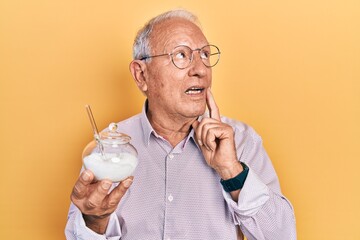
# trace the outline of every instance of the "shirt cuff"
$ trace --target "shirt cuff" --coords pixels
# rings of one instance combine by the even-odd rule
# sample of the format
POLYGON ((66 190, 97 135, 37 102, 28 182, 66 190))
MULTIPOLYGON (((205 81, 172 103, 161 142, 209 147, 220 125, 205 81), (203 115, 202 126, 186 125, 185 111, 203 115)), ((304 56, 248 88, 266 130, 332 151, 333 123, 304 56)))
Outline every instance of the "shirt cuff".
POLYGON ((75 214, 74 225, 74 234, 76 237, 76 239, 97 240, 119 240, 121 236, 121 234, 120 225, 117 217, 115 213, 111 214, 110 217, 109 221, 105 234, 99 234, 93 231, 89 228, 86 225, 81 212, 78 210, 75 214))
POLYGON ((241 218, 246 218, 252 216, 254 216, 267 201, 270 197, 268 188, 258 177, 250 168, 243 187, 239 193, 238 202, 234 201, 229 193, 223 190, 223 195, 229 207, 234 219, 236 219, 235 214, 241 218))

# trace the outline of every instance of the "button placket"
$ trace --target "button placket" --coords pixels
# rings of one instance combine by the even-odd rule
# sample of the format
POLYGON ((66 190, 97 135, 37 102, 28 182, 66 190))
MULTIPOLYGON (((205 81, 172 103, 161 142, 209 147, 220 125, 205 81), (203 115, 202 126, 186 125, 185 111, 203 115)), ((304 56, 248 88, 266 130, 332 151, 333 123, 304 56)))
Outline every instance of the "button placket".
POLYGON ((176 160, 179 153, 180 154, 179 150, 175 148, 167 152, 166 159, 166 185, 165 194, 166 192, 165 199, 165 217, 164 232, 164 236, 163 234, 164 239, 169 239, 174 237, 175 222, 176 214, 176 201, 174 201, 178 190, 177 190, 176 186, 178 185, 176 180, 179 172, 178 165, 176 160))

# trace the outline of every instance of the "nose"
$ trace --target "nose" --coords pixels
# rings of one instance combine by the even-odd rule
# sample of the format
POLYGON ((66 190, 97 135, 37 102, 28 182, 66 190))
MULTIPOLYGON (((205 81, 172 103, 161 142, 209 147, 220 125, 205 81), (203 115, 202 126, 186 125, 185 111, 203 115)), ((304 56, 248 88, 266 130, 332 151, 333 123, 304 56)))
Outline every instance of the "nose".
POLYGON ((190 65, 189 74, 191 76, 205 77, 209 70, 211 73, 211 68, 206 67, 202 60, 200 56, 200 50, 198 49, 193 51, 192 61, 190 65))

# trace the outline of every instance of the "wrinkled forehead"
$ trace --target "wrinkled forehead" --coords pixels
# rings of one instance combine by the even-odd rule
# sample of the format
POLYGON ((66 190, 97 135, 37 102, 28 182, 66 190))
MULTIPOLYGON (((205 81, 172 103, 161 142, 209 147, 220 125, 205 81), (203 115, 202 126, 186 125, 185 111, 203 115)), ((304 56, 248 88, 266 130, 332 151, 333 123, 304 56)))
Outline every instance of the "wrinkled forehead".
POLYGON ((192 48, 199 48, 204 46, 208 44, 207 40, 201 29, 194 23, 188 20, 180 18, 173 18, 161 22, 155 25, 150 36, 150 45, 152 49, 161 49, 172 48, 179 45, 186 45, 192 48))

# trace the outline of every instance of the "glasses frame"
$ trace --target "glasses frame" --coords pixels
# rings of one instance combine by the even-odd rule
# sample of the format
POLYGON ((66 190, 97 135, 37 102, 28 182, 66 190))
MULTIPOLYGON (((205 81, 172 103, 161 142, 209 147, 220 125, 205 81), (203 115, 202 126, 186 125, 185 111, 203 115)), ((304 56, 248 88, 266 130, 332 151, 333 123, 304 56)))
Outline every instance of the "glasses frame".
POLYGON ((216 51, 218 52, 210 54, 210 56, 209 57, 213 55, 218 55, 218 60, 217 58, 216 63, 210 66, 206 65, 204 61, 204 58, 201 57, 201 54, 199 55, 202 62, 205 66, 209 68, 213 67, 219 62, 221 53, 218 47, 214 45, 210 44, 209 44, 200 48, 192 49, 189 46, 185 45, 179 45, 175 47, 174 48, 171 53, 166 53, 157 55, 149 56, 145 56, 139 59, 140 60, 147 60, 147 59, 159 57, 164 56, 170 56, 173 64, 176 67, 179 69, 184 69, 190 66, 194 58, 194 51, 196 51, 200 53, 204 48, 209 47, 214 47, 218 50, 216 51), (180 47, 185 47, 191 50, 191 55, 190 60, 187 66, 184 67, 180 67, 175 64, 173 57, 174 51, 180 47))

